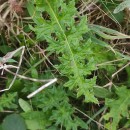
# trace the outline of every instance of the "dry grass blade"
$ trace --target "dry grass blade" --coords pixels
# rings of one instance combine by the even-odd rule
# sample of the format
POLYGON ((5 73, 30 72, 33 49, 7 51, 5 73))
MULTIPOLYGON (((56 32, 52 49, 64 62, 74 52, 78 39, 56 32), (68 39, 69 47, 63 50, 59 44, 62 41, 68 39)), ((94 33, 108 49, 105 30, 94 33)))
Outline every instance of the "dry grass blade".
POLYGON ((6 63, 7 60, 11 58, 12 58, 13 55, 19 51, 22 50, 20 57, 20 58, 16 72, 14 77, 12 81, 7 89, 0 90, 0 92, 6 91, 10 89, 14 83, 15 80, 19 71, 21 65, 24 52, 25 48, 25 46, 23 46, 14 51, 7 54, 10 54, 10 56, 8 55, 4 57, 2 62, 3 64, 0 64, 0 67, 3 67, 4 70, 4 63, 6 63))
MULTIPOLYGON (((18 74, 22 61, 23 55, 25 50, 25 46, 23 46, 19 48, 14 51, 10 52, 9 52, 3 57, 2 58, 0 65, 0 69, 6 70, 8 72, 14 75, 14 77, 12 81, 7 89, 0 90, 0 92, 6 91, 10 89, 12 86, 17 76, 18 77, 23 79, 30 80, 36 82, 49 82, 47 83, 35 91, 29 95, 28 94, 28 98, 30 98, 34 96, 45 88, 57 81, 56 77, 55 79, 44 80, 36 79, 24 76, 18 74), (5 64, 8 60, 12 58, 16 53, 20 51, 21 49, 22 51, 20 57, 20 59, 18 65, 19 66, 7 65, 5 64), (15 68, 17 69, 15 74, 14 72, 13 72, 8 69, 9 68, 15 68)), ((2 72, 3 74, 3 71, 2 72)))

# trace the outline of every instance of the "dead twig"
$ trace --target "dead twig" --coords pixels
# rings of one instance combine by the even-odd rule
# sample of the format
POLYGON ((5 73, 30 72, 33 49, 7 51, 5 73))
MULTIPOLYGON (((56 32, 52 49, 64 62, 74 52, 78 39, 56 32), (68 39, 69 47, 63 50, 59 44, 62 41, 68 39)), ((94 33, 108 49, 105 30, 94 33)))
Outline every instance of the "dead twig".
POLYGON ((30 98, 34 96, 45 88, 57 81, 57 80, 56 78, 52 79, 45 80, 41 79, 36 79, 24 76, 18 74, 22 61, 24 52, 25 50, 25 46, 23 46, 19 48, 14 51, 10 52, 9 52, 4 56, 1 58, 0 65, 0 69, 2 69, 2 71, 1 75, 2 75, 4 70, 14 75, 14 77, 8 88, 1 90, 0 91, 1 92, 9 90, 12 86, 17 77, 24 79, 29 80, 36 82, 49 82, 47 83, 36 90, 27 96, 27 98, 30 98), (7 63, 9 59, 10 60, 17 52, 21 51, 22 50, 20 57, 20 59, 18 63, 18 66, 10 65, 6 65, 6 61, 7 63), (9 70, 9 68, 13 68, 17 69, 15 74, 14 72, 13 72, 9 70))

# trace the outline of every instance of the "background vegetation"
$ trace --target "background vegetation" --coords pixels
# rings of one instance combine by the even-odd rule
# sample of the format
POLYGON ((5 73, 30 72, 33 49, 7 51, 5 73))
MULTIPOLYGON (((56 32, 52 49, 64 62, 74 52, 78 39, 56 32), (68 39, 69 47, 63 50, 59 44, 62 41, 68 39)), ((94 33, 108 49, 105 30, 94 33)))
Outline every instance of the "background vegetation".
MULTIPOLYGON (((0 0, 0 54, 1 58, 9 52, 15 50, 21 46, 25 46, 25 52, 22 58, 22 64, 19 71, 20 75, 41 80, 46 79, 46 80, 55 78, 59 79, 56 83, 50 86, 30 99, 26 96, 43 85, 43 83, 35 82, 21 78, 17 78, 10 90, 0 93, 0 129, 3 130, 128 130, 130 127, 130 91, 129 87, 130 81, 130 49, 129 45, 130 33, 129 27, 130 23, 130 1, 128 0, 121 1, 117 0, 38 0, 24 1, 8 0, 8 1, 0 0)), ((0 89, 8 88, 14 76, 14 75, 7 72, 1 69, 0 82, 0 89)), ((17 65, 21 54, 20 51, 6 64, 11 65, 17 65)), ((17 69, 9 69, 15 73, 17 69)))

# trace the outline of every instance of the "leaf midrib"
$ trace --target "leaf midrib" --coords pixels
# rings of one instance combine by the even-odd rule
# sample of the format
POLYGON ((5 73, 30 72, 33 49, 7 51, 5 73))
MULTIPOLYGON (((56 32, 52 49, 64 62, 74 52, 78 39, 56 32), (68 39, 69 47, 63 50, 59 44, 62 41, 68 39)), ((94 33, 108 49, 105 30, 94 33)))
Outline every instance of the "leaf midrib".
POLYGON ((49 2, 47 1, 49 0, 46 0, 46 2, 48 5, 52 13, 53 14, 56 21, 61 31, 62 32, 65 39, 67 45, 69 49, 70 53, 72 57, 72 60, 77 71, 76 70, 76 75, 77 75, 80 82, 79 82, 81 86, 82 81, 80 77, 78 72, 78 68, 76 62, 74 58, 74 55, 69 44, 67 37, 64 32, 64 31, 61 26, 56 15, 55 14, 49 2))

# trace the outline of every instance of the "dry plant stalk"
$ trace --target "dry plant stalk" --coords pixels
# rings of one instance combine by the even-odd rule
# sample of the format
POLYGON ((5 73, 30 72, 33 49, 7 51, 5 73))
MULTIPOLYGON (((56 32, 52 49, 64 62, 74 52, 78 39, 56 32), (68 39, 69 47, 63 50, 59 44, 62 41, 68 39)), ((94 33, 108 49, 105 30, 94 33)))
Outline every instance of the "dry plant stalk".
POLYGON ((7 27, 7 32, 8 36, 10 36, 10 32, 14 34, 15 35, 20 33, 20 29, 18 28, 20 24, 19 25, 20 19, 19 13, 20 14, 24 13, 23 12, 22 6, 23 2, 23 0, 22 0, 19 2, 18 2, 15 0, 10 0, 6 1, 0 5, 0 30, 1 30, 5 27, 7 27), (14 29, 14 27, 17 27, 17 30, 14 29))
POLYGON ((10 90, 10 89, 14 83, 16 79, 16 77, 22 78, 23 79, 30 80, 36 82, 49 82, 47 83, 36 90, 32 93, 27 96, 27 98, 30 98, 34 96, 45 88, 57 81, 57 80, 56 78, 52 79, 45 80, 37 79, 32 78, 24 76, 18 74, 22 61, 24 52, 25 50, 25 46, 23 46, 11 52, 9 52, 4 56, 1 58, 0 65, 0 71, 2 68, 2 72, 1 74, 2 76, 4 69, 7 73, 8 72, 14 75, 14 77, 8 88, 1 90, 0 91, 1 92, 10 90), (20 57, 20 59, 18 63, 18 66, 8 65, 5 64, 9 61, 7 60, 11 59, 17 52, 21 51, 22 50, 20 57), (15 74, 14 72, 13 72, 9 70, 9 68, 13 68, 17 69, 15 74))

